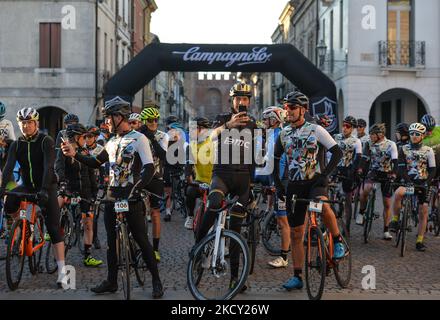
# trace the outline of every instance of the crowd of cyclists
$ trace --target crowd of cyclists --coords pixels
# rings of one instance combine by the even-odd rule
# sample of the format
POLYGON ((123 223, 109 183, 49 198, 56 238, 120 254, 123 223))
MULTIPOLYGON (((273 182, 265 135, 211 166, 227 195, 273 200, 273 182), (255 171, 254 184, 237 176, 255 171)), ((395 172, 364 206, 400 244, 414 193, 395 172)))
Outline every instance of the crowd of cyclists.
MULTIPOLYGON (((327 130, 328 118, 309 115, 309 98, 296 89, 285 96, 281 107, 271 106, 263 110, 261 122, 251 116, 252 87, 245 83, 237 83, 230 90, 231 110, 211 120, 200 116, 193 118, 189 133, 177 117, 170 116, 164 120, 165 131, 159 130, 160 111, 155 105, 145 108, 139 113, 133 113, 130 103, 118 97, 106 102, 103 109, 104 121, 100 126, 81 124, 77 115, 67 114, 64 118, 65 128, 59 132, 55 141, 39 130, 39 112, 30 106, 19 110, 16 117, 21 136, 15 138, 12 121, 5 119, 6 106, 0 102, 0 161, 2 172, 0 198, 7 190, 36 193, 44 213, 47 232, 45 239, 53 244, 55 258, 58 268, 57 284, 61 287, 65 270, 64 241, 60 226, 60 208, 67 205, 67 195, 78 194, 83 228, 83 262, 86 267, 98 267, 104 262, 93 257, 92 248, 101 249, 97 230, 99 220, 92 205, 100 198, 116 202, 126 199, 129 204, 128 225, 152 277, 153 298, 163 297, 163 288, 157 265, 160 260, 161 215, 165 222, 172 221, 173 179, 183 179, 185 186, 186 217, 182 228, 195 231, 195 245, 201 242, 214 224, 216 213, 224 204, 225 196, 237 196, 239 205, 233 206, 230 212, 229 229, 240 234, 252 188, 256 183, 271 188, 274 193, 267 196, 265 211, 274 210, 281 238, 280 255, 267 263, 275 269, 289 266, 289 251, 292 258, 293 276, 282 285, 289 290, 303 288, 304 244, 307 204, 299 202, 292 205, 291 197, 328 200, 328 184, 332 181, 340 181, 345 198, 345 220, 349 235, 342 235, 331 205, 323 203, 323 222, 332 235, 334 243, 333 259, 343 259, 347 250, 342 237, 349 236, 355 195, 359 193, 359 210, 355 214, 355 224, 362 225, 368 197, 375 183, 380 183, 383 200, 383 240, 391 240, 399 225, 401 206, 406 186, 410 183, 416 186, 419 208, 419 223, 415 247, 419 251, 426 251, 424 236, 427 228, 428 212, 431 199, 431 186, 437 187, 437 169, 440 153, 435 136, 438 129, 432 116, 426 115, 418 122, 410 124, 401 123, 396 126, 395 142, 386 137, 386 126, 382 123, 372 124, 367 133, 365 120, 347 116, 343 120, 341 133, 332 137, 327 130), (203 196, 202 184, 209 185, 206 208, 196 227, 194 214, 197 199, 203 196), (147 235, 146 210, 153 231, 147 235), (149 191, 147 207, 142 190, 149 191), (263 160, 256 158, 262 149, 263 160), (263 129, 263 135, 258 135, 256 129, 263 129), (15 176, 18 165, 20 175, 15 176)), ((116 259, 115 206, 107 201, 103 210, 107 242, 107 278, 91 290, 96 293, 117 292, 118 269, 116 259)), ((20 198, 9 195, 5 197, 4 208, 11 222, 17 217, 20 198)), ((236 285, 238 268, 237 248, 231 245, 229 252, 231 259, 231 289, 236 285)))

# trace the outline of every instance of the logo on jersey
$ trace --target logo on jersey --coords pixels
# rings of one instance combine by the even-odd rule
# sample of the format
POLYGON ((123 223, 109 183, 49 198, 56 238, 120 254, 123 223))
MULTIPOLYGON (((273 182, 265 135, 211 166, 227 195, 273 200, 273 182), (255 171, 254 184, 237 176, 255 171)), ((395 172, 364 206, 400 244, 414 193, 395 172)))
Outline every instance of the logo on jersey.
POLYGON ((333 132, 336 131, 338 123, 337 121, 336 110, 336 102, 326 97, 316 102, 312 103, 312 114, 315 115, 326 115, 330 120, 330 125, 325 129, 329 132, 333 132))

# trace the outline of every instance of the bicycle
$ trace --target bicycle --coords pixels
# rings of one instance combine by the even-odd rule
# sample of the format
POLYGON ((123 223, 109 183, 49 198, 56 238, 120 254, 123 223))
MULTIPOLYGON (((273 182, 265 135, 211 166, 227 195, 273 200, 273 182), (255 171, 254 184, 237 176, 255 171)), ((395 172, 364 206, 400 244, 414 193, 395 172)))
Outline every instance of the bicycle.
POLYGON ((375 208, 376 194, 379 182, 380 183, 390 183, 390 180, 379 179, 375 181, 373 181, 373 185, 372 189, 369 194, 368 197, 366 209, 364 215, 364 225, 363 236, 364 242, 366 245, 370 239, 370 237, 373 221, 379 219, 379 215, 374 212, 375 208))
POLYGON ((82 255, 84 252, 84 246, 83 242, 84 238, 84 228, 82 222, 82 214, 80 204, 81 201, 85 201, 91 205, 91 202, 80 197, 79 193, 74 192, 72 193, 68 192, 65 190, 60 190, 59 195, 66 198, 63 208, 67 208, 71 215, 71 220, 73 223, 73 230, 71 238, 69 243, 69 247, 77 246, 82 255))
POLYGON ((6 275, 8 287, 12 290, 16 290, 20 283, 23 271, 25 257, 28 256, 29 270, 33 276, 40 271, 40 266, 42 251, 41 250, 45 243, 44 236, 44 219, 40 209, 36 203, 40 200, 36 194, 17 192, 5 192, 5 195, 17 197, 21 199, 18 218, 13 224, 9 233, 9 242, 7 247, 6 266, 6 275))
MULTIPOLYGON (((114 208, 116 216, 116 224, 115 228, 116 232, 116 252, 118 269, 121 280, 125 300, 130 300, 131 296, 131 280, 130 282, 131 269, 133 269, 137 280, 140 286, 143 287, 145 282, 145 273, 148 269, 143 259, 141 250, 131 235, 126 217, 129 211, 129 201, 126 199, 118 199, 114 200, 101 200, 101 204, 109 203, 114 204, 114 208)), ((143 190, 143 194, 149 194, 163 199, 163 198, 153 193, 143 190)), ((132 202, 137 202, 137 200, 133 200, 132 202)))
POLYGON ((193 297, 198 300, 229 300, 233 298, 240 292, 248 277, 250 268, 250 258, 247 243, 240 234, 230 230, 226 230, 225 226, 228 222, 229 218, 228 214, 232 206, 237 204, 239 197, 237 196, 232 199, 228 199, 224 200, 220 209, 212 211, 218 214, 216 222, 210 232, 192 249, 187 269, 187 280, 188 286, 193 297), (237 274, 227 274, 231 269, 231 264, 237 268, 237 274), (235 248, 238 252, 237 257, 231 253, 235 248), (226 246, 230 246, 229 254, 226 254, 226 246), (221 282, 227 277, 227 285, 221 282))
POLYGON ((334 213, 335 212, 339 228, 342 229, 342 235, 347 238, 351 237, 350 236, 350 230, 348 224, 351 220, 351 216, 346 218, 345 211, 345 204, 346 198, 341 186, 341 181, 350 179, 345 176, 341 175, 335 175, 330 183, 329 182, 328 188, 329 200, 333 202, 330 205, 334 213))
POLYGON ((187 210, 185 200, 185 192, 186 188, 185 181, 181 178, 183 171, 179 171, 171 174, 170 175, 172 183, 172 187, 171 202, 172 200, 171 212, 178 211, 184 219, 187 217, 187 210))
MULTIPOLYGON (((398 227, 396 231, 396 242, 395 247, 398 248, 401 244, 400 255, 402 258, 406 250, 407 239, 407 232, 412 232, 412 227, 416 227, 418 224, 418 200, 415 194, 415 188, 425 188, 422 186, 416 186, 411 183, 407 183, 403 185, 405 188, 405 192, 404 196, 402 200, 402 205, 398 227)), ((402 186, 402 184, 393 184, 395 185, 402 186)))
POLYGON ((343 203, 336 201, 316 199, 299 199, 294 195, 292 198, 292 208, 294 208, 296 202, 305 202, 309 204, 308 209, 306 232, 305 272, 306 288, 309 299, 313 300, 317 300, 321 299, 324 289, 325 281, 325 277, 329 275, 333 268, 336 280, 340 287, 346 288, 350 282, 351 276, 352 261, 349 243, 345 237, 341 234, 346 250, 345 256, 340 259, 333 259, 334 246, 333 237, 329 230, 324 226, 321 220, 323 203, 334 204, 338 204, 343 208, 343 203), (315 286, 315 279, 318 284, 315 286), (312 251, 316 249, 316 253, 312 251))
POLYGON ((207 207, 207 202, 208 194, 210 187, 210 185, 206 183, 189 183, 188 186, 193 186, 199 188, 199 190, 202 195, 202 196, 196 199, 196 203, 194 211, 193 228, 194 237, 197 238, 196 237, 198 230, 203 218, 203 216, 207 207))
POLYGON ((5 245, 1 245, 1 249, 0 260, 5 260, 6 258, 7 247, 9 238, 8 218, 4 210, 4 205, 2 201, 0 201, 0 241, 5 245))

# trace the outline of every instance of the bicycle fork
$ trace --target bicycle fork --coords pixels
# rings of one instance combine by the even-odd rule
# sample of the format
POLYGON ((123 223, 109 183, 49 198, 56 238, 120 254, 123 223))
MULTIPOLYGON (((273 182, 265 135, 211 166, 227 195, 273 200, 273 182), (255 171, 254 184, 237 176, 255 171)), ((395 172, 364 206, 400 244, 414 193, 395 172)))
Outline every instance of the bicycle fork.
POLYGON ((221 264, 223 264, 227 261, 224 260, 225 246, 225 238, 221 236, 224 229, 224 227, 226 219, 226 212, 222 210, 221 215, 217 221, 216 229, 215 234, 214 249, 211 264, 213 275, 219 278, 220 276, 221 275, 217 274, 216 267, 217 257, 220 256, 221 258, 221 264))

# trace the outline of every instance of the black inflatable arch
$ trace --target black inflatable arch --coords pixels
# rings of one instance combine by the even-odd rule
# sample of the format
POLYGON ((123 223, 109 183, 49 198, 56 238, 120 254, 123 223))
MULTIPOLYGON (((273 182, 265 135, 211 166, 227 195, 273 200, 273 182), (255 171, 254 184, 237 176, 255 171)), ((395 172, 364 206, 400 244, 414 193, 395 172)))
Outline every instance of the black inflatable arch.
POLYGON ((331 126, 327 129, 331 132, 337 130, 337 105, 336 88, 333 82, 294 47, 290 44, 264 45, 189 44, 152 43, 146 47, 107 82, 105 89, 106 99, 111 99, 117 96, 129 100, 161 71, 179 71, 194 72, 198 71, 261 72, 280 72, 290 81, 310 98, 311 102, 310 109, 311 114, 326 114, 334 120, 331 126))

